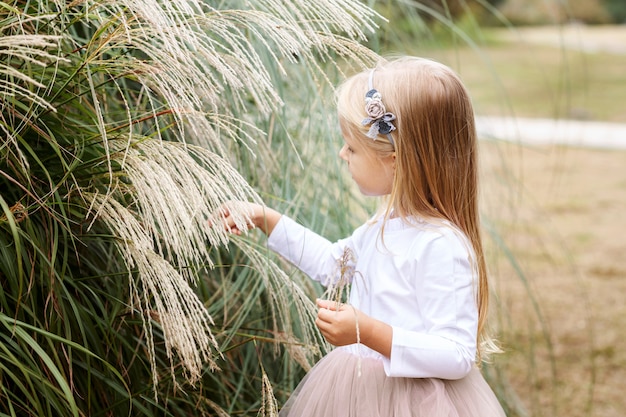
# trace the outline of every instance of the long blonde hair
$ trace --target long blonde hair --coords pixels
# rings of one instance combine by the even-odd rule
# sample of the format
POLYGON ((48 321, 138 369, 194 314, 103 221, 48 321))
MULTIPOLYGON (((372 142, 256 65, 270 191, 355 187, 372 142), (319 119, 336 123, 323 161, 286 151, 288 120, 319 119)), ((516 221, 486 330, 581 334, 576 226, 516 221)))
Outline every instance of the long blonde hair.
POLYGON ((478 201, 477 140, 474 114, 469 94, 457 75, 448 66, 423 58, 405 57, 380 64, 373 72, 372 86, 381 93, 386 110, 396 116, 392 140, 382 134, 373 140, 364 135, 370 128, 361 124, 365 117, 364 96, 369 89, 368 82, 371 70, 351 76, 338 89, 338 112, 342 127, 349 130, 351 136, 358 137, 369 150, 383 158, 395 152, 396 158, 394 183, 384 211, 388 217, 393 210, 394 215, 404 218, 412 216, 440 221, 447 220, 457 227, 468 239, 473 250, 478 278, 478 291, 476 297, 478 309, 478 360, 494 346, 486 332, 489 292, 486 265, 481 237, 478 201))

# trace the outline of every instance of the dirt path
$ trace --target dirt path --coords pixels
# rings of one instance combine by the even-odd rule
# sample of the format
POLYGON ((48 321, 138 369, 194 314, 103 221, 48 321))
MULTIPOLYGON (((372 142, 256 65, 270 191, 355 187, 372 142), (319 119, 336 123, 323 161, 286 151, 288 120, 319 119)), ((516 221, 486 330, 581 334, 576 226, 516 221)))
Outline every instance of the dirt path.
POLYGON ((536 145, 564 145, 589 148, 626 150, 626 124, 587 121, 520 118, 477 117, 477 128, 482 138, 491 138, 536 145))

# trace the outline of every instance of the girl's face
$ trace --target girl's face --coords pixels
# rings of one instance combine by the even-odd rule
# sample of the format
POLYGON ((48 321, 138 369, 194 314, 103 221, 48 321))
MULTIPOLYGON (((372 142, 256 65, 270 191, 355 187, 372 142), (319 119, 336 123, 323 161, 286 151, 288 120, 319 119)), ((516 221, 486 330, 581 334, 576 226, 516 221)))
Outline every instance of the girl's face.
POLYGON ((381 159, 355 139, 344 135, 344 145, 338 154, 343 160, 347 162, 349 170, 354 180, 363 194, 369 196, 383 196, 391 193, 394 175, 395 155, 391 155, 381 159))

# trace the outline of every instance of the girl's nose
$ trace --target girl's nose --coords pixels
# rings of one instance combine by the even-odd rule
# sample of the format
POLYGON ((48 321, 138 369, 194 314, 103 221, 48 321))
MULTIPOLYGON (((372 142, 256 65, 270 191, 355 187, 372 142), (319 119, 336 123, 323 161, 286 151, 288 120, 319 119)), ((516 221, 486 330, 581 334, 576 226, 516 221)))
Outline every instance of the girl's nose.
POLYGON ((347 161, 347 149, 348 145, 346 144, 344 144, 344 145, 341 149, 339 153, 340 158, 344 160, 345 161, 347 161))

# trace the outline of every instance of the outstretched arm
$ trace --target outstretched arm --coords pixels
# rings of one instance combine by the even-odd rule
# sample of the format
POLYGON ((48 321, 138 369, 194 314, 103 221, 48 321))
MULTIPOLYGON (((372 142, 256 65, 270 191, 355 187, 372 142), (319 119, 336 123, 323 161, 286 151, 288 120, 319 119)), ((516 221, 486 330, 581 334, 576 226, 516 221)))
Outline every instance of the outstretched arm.
POLYGON ((316 324, 328 342, 336 346, 348 345, 359 342, 389 358, 391 354, 392 340, 393 331, 391 326, 383 322, 368 316, 352 306, 347 304, 337 304, 336 302, 327 300, 317 300, 317 305, 319 308, 316 324))

